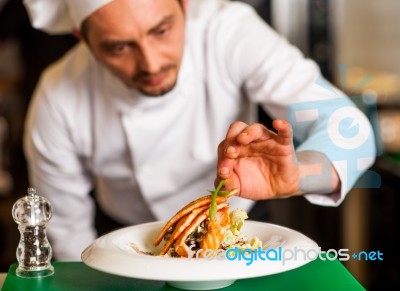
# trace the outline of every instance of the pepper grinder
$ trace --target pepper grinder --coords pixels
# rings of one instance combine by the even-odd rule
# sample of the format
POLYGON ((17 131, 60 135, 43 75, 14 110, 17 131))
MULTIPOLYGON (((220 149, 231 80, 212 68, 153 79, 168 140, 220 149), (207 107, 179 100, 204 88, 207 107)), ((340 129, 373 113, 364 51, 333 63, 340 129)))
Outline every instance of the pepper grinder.
POLYGON ((54 269, 51 264, 52 250, 46 235, 46 228, 48 223, 52 216, 52 206, 46 198, 36 195, 36 190, 33 188, 27 188, 28 195, 16 201, 12 209, 12 214, 15 221, 17 223, 20 234, 20 241, 16 253, 17 259, 19 264, 15 274, 20 277, 29 278, 36 278, 48 276, 54 274, 54 269))

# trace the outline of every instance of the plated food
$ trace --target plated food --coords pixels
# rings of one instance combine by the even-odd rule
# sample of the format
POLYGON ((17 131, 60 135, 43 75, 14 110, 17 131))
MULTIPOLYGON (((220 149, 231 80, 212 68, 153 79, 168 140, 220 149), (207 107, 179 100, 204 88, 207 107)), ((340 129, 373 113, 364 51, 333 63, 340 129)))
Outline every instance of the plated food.
POLYGON ((281 260, 276 257, 267 258, 267 250, 280 248, 280 253, 291 252, 300 248, 306 253, 319 251, 319 245, 302 234, 295 231, 281 226, 260 222, 247 220, 247 213, 239 209, 229 210, 229 198, 238 194, 236 190, 229 192, 220 191, 221 185, 211 194, 197 199, 181 209, 166 222, 160 221, 131 226, 114 231, 99 238, 82 252, 82 259, 85 264, 94 269, 117 275, 148 280, 166 281, 171 286, 184 289, 195 290, 213 290, 231 285, 238 279, 244 279, 280 273, 305 265, 313 259, 301 256, 297 259, 281 260), (210 258, 210 250, 216 252, 210 258), (263 257, 258 256, 263 253, 263 257))
POLYGON ((221 181, 217 188, 209 195, 200 198, 188 204, 180 210, 171 218, 167 222, 154 240, 154 245, 157 246, 164 242, 164 245, 158 255, 162 256, 179 257, 203 257, 211 251, 224 250, 237 246, 241 248, 256 248, 261 246, 261 241, 255 237, 250 239, 242 235, 240 231, 244 223, 244 220, 248 218, 246 213, 238 208, 230 212, 228 198, 239 193, 235 190, 229 192, 221 191, 224 181, 221 181))

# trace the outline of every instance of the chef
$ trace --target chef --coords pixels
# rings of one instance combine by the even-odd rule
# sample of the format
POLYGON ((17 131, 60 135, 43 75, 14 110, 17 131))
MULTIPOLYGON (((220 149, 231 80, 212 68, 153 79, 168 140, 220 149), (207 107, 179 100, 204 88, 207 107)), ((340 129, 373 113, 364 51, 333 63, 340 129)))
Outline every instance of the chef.
POLYGON ((94 191, 96 200, 103 212, 123 225, 137 224, 158 219, 166 219, 190 201, 203 195, 219 181, 225 178, 226 188, 238 188, 242 197, 231 198, 231 207, 250 211, 256 200, 302 195, 312 203, 337 207, 362 173, 374 162, 375 150, 370 124, 363 114, 340 91, 333 92, 320 85, 322 78, 315 63, 307 59, 259 18, 254 10, 243 3, 213 0, 117 0, 26 0, 25 4, 34 27, 52 34, 73 33, 83 40, 43 73, 33 97, 26 122, 24 143, 32 185, 54 205, 54 216, 47 231, 57 260, 79 260, 81 252, 98 236, 94 227, 95 204, 90 193, 94 191), (352 140, 330 128, 352 131, 352 126, 337 127, 339 116, 332 118, 332 111, 339 103, 351 115, 360 117, 358 121, 361 134, 357 135, 364 150, 352 150, 352 140), (254 107, 257 103, 275 119, 271 130, 256 122, 254 107), (340 160, 337 152, 344 136, 351 146, 342 146, 340 160), (345 161, 359 157, 358 167, 352 167, 345 161), (295 149, 293 139, 299 142, 295 149), (316 108, 301 107, 306 104, 316 108))

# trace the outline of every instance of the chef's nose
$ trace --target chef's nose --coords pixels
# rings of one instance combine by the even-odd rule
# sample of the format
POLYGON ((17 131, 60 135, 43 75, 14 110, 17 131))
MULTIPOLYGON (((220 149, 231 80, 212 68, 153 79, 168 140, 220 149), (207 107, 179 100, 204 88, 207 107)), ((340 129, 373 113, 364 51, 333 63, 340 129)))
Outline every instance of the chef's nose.
POLYGON ((158 51, 156 46, 150 45, 152 44, 143 43, 140 48, 140 58, 139 65, 141 69, 142 70, 150 74, 152 74, 156 73, 160 71, 162 66, 162 60, 161 55, 158 51))

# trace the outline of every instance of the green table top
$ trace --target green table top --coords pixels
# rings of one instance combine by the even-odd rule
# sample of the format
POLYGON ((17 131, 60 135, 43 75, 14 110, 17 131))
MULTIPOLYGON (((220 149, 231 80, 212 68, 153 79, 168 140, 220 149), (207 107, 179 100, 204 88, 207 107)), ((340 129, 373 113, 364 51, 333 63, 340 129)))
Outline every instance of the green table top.
MULTIPOLYGON (((148 291, 157 290, 161 291, 174 290, 182 290, 169 286, 164 282, 143 280, 116 276, 91 269, 81 262, 52 262, 55 269, 55 275, 39 279, 28 279, 17 277, 15 273, 18 264, 12 264, 8 273, 2 289, 4 291, 17 291, 68 290, 144 290, 148 291)), ((339 261, 323 261, 318 259, 306 265, 296 269, 282 273, 273 275, 255 278, 238 280, 231 286, 221 289, 225 291, 238 290, 266 290, 270 291, 275 290, 365 290, 362 286, 339 261)))

